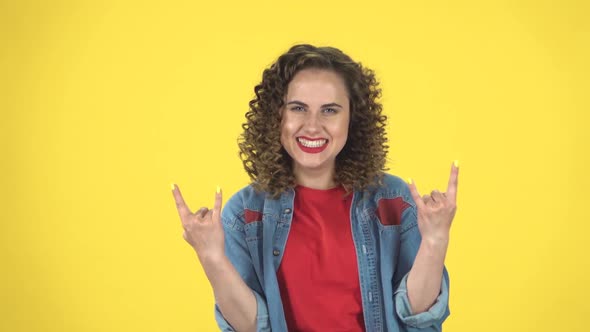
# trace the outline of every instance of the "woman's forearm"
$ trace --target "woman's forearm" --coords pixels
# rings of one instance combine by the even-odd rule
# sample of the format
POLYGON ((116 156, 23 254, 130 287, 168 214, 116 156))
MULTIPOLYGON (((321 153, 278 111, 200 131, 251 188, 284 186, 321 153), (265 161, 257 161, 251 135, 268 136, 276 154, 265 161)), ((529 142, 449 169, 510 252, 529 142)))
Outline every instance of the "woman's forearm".
POLYGON ((213 259, 201 259, 201 263, 214 292, 216 302, 220 310, 224 317, 235 330, 239 332, 245 332, 256 331, 257 302, 252 290, 248 287, 227 257, 223 256, 223 258, 213 259))
POLYGON ((427 311, 434 303, 440 292, 445 257, 448 245, 448 239, 445 240, 431 241, 424 240, 422 241, 407 280, 407 290, 409 299, 413 314, 416 314, 427 311))

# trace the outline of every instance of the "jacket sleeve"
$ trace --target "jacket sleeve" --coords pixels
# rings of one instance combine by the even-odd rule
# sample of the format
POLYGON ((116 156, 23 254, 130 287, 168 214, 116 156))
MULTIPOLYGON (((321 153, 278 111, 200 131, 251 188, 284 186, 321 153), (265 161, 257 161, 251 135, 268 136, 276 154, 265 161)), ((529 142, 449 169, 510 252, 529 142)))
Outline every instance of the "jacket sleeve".
POLYGON ((449 276, 446 267, 443 268, 443 273, 440 293, 435 302, 427 311, 417 314, 412 313, 409 299, 407 293, 407 278, 421 243, 421 236, 417 224, 416 209, 415 205, 413 205, 405 211, 402 220, 401 241, 399 258, 394 277, 394 301, 396 314, 405 327, 408 332, 442 331, 442 325, 445 319, 450 315, 449 304, 449 276))
MULTIPOLYGON (((243 228, 243 216, 237 215, 232 216, 224 210, 222 213, 222 219, 225 237, 225 253, 244 281, 252 291, 256 299, 257 305, 257 315, 256 319, 258 332, 270 331, 270 323, 267 304, 262 288, 255 271, 250 253, 247 245, 243 228)), ((215 319, 221 331, 235 331, 224 317, 216 302, 215 307, 215 319)), ((227 285, 227 287, 232 287, 232 285, 227 285)))

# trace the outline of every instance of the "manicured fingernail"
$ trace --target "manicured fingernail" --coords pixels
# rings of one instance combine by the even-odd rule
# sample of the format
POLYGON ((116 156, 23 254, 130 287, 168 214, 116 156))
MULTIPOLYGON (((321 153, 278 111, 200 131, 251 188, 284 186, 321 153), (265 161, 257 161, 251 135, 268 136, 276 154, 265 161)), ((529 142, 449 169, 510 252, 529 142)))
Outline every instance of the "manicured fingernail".
POLYGON ((171 190, 174 191, 175 187, 173 183, 169 184, 171 185, 171 190))
POLYGON ((459 166, 459 161, 458 160, 454 160, 454 165, 457 169, 459 166))
POLYGON ((221 190, 220 186, 217 186, 216 188, 216 192, 218 195, 221 191, 221 190))
POLYGON ((409 184, 412 184, 413 182, 412 178, 408 178, 408 180, 407 180, 409 184))

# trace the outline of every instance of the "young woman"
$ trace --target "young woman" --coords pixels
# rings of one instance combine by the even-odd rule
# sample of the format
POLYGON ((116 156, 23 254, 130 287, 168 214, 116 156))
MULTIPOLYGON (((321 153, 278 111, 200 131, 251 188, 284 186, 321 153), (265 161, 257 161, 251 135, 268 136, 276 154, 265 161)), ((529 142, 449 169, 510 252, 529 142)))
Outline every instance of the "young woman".
POLYGON ((243 163, 252 183, 232 196, 222 210, 220 189, 216 192, 214 209, 202 208, 193 214, 186 205, 177 186, 173 186, 173 193, 184 229, 183 237, 195 250, 214 291, 216 301, 215 316, 222 331, 440 331, 449 311, 449 278, 444 264, 451 224, 456 208, 458 162, 453 163, 446 193, 435 191, 421 197, 411 179, 409 186, 399 178, 384 172, 387 151, 384 114, 378 99, 380 92, 374 73, 335 48, 296 45, 280 56, 272 66, 264 71, 262 81, 255 89, 239 146, 243 163))

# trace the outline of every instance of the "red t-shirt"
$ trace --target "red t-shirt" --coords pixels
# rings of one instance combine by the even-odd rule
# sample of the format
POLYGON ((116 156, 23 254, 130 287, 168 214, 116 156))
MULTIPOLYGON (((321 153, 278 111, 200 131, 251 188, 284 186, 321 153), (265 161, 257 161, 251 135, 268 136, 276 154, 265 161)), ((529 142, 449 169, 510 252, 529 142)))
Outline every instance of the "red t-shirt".
POLYGON ((352 236, 350 217, 350 209, 352 201, 352 194, 345 196, 346 192, 342 186, 326 190, 320 190, 297 186, 295 190, 295 197, 292 223, 282 260, 277 272, 277 276, 286 319, 289 331, 364 331, 364 324, 358 268, 356 254, 352 236))

